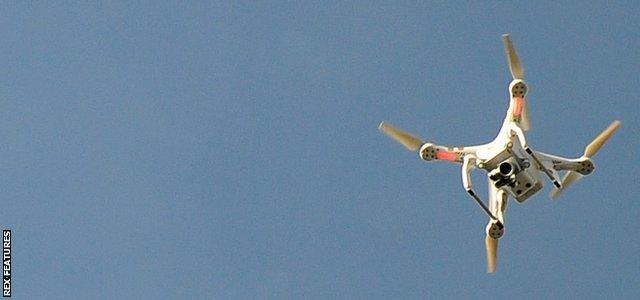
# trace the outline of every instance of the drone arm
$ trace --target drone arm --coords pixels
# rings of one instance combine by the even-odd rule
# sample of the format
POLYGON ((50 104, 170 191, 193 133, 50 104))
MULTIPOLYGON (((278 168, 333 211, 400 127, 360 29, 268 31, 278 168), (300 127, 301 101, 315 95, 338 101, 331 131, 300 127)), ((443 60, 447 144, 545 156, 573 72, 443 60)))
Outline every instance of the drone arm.
POLYGON ((462 179, 463 185, 468 194, 471 196, 490 218, 497 221, 498 220, 490 211, 484 203, 478 196, 473 189, 473 186, 471 180, 471 172, 475 166, 475 157, 472 155, 468 155, 463 158, 462 175, 462 179))
POLYGON ((535 151, 536 156, 546 165, 548 165, 556 171, 573 171, 586 175, 590 174, 594 169, 594 165, 590 158, 585 157, 577 158, 566 158, 558 156, 535 151))
POLYGON ((478 146, 472 146, 468 147, 460 146, 454 147, 434 144, 430 143, 425 143, 420 149, 419 151, 421 159, 428 161, 438 160, 447 161, 455 163, 463 163, 464 158, 468 156, 475 156, 478 146))
POLYGON ((535 151, 536 156, 538 156, 542 162, 544 164, 554 171, 567 171, 562 178, 560 186, 555 189, 553 189, 549 195, 551 199, 555 199, 567 188, 571 185, 580 180, 582 176, 591 174, 595 168, 590 158, 586 157, 575 158, 571 159, 535 151))

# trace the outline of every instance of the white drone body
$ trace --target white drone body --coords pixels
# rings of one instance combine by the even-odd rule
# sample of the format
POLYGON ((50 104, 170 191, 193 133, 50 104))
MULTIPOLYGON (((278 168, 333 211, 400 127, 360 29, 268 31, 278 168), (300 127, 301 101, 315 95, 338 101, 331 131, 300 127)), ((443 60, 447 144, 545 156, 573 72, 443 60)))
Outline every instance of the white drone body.
POLYGON ((616 120, 587 146, 583 155, 578 158, 568 158, 547 154, 533 150, 528 145, 524 132, 530 129, 529 115, 526 95, 528 90, 527 84, 523 80, 524 69, 521 64, 509 36, 505 33, 503 40, 513 80, 509 86, 510 102, 506 117, 497 137, 490 143, 476 146, 452 147, 428 143, 383 121, 379 126, 379 130, 403 145, 411 151, 418 151, 420 158, 426 161, 442 160, 462 164, 462 186, 490 218, 486 228, 487 269, 489 273, 495 272, 496 267, 498 239, 504 235, 504 217, 508 198, 511 197, 522 203, 542 189, 545 176, 549 178, 555 186, 550 195, 553 200, 563 191, 583 176, 593 172, 594 165, 591 159, 621 124, 616 120), (488 207, 481 200, 473 188, 470 175, 473 169, 481 169, 487 172, 489 187, 488 207), (560 182, 558 172, 566 172, 560 182))

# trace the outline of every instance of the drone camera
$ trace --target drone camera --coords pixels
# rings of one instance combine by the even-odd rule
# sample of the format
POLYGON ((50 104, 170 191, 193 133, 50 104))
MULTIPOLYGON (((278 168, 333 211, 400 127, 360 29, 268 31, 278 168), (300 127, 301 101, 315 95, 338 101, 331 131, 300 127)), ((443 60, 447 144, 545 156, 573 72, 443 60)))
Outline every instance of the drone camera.
POLYGON ((521 203, 543 187, 530 173, 528 166, 528 162, 524 160, 519 160, 515 158, 510 158, 503 161, 493 170, 489 174, 489 178, 493 181, 495 188, 502 188, 506 191, 519 202, 521 203))
POLYGON ((508 159, 499 164, 499 166, 491 172, 489 174, 490 179, 493 180, 496 187, 500 188, 506 185, 514 186, 516 182, 516 175, 520 172, 521 168, 518 166, 517 162, 512 159, 508 159))
POLYGON ((509 176, 513 174, 516 168, 509 162, 502 162, 499 166, 499 173, 503 176, 509 176))

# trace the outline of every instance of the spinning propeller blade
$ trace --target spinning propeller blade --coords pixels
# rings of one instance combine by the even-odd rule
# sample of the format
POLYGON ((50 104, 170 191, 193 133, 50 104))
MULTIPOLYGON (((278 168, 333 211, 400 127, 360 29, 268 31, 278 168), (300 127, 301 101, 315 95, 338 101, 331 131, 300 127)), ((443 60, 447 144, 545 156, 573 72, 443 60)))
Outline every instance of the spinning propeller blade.
POLYGON ((383 133, 400 143, 404 146, 411 151, 415 151, 419 150, 424 143, 421 139, 415 136, 401 130, 385 122, 381 122, 378 128, 383 133))
POLYGON ((524 69, 517 55, 516 51, 510 38, 509 34, 503 34, 502 37, 505 48, 505 50, 508 60, 509 66, 513 79, 523 79, 524 73, 524 69))
MULTIPOLYGON (((510 38, 510 34, 503 34, 502 37, 509 66, 510 71, 513 79, 518 79, 522 80, 524 76, 524 68, 520 61, 514 46, 510 38)), ((521 118, 520 124, 523 130, 530 130, 531 126, 530 124, 529 111, 527 101, 525 101, 522 109, 521 118)))
MULTIPOLYGON (((615 120, 604 130, 589 144, 585 147, 584 157, 589 158, 593 157, 601 148, 604 144, 615 132, 620 126, 622 122, 615 120)), ((561 184, 562 188, 560 189, 555 188, 551 191, 550 196, 552 199, 556 199, 561 193, 571 185, 581 179, 583 175, 577 172, 573 171, 568 171, 563 178, 561 184)))
POLYGON ((620 126, 622 122, 615 120, 601 133, 588 145, 586 146, 584 156, 590 158, 594 156, 608 139, 611 137, 620 126))
POLYGON ((492 238, 487 235, 485 238, 486 251, 487 255, 487 272, 489 273, 493 273, 496 271, 497 257, 498 240, 492 238))

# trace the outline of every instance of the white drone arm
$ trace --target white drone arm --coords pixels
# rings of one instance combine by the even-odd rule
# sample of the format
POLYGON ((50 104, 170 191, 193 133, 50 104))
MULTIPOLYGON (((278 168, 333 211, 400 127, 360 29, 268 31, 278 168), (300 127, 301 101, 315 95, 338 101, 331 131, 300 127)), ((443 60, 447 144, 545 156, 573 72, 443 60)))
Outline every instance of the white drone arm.
POLYGON ((581 173, 587 173, 585 175, 589 173, 593 170, 593 166, 590 168, 585 168, 582 166, 587 166, 588 163, 592 163, 590 159, 586 157, 576 158, 567 158, 559 156, 549 154, 537 151, 535 153, 545 165, 548 165, 552 168, 557 171, 575 171, 581 173))
POLYGON ((591 142, 585 147, 584 153, 580 158, 570 159, 553 155, 537 152, 535 154, 548 164, 552 166, 554 170, 565 170, 567 171, 563 177, 562 182, 560 186, 556 185, 557 189, 552 190, 550 195, 552 199, 558 197, 560 193, 571 185, 580 180, 584 175, 588 175, 592 173, 594 169, 594 165, 591 159, 617 130, 620 126, 622 122, 615 120, 605 129, 591 142))
POLYGON ((462 163, 465 156, 470 155, 475 155, 480 146, 474 146, 466 147, 462 146, 454 147, 434 144, 430 142, 426 142, 417 136, 402 130, 386 122, 381 122, 378 128, 380 131, 404 146, 408 151, 417 151, 421 159, 428 161, 439 160, 457 163, 462 163))

